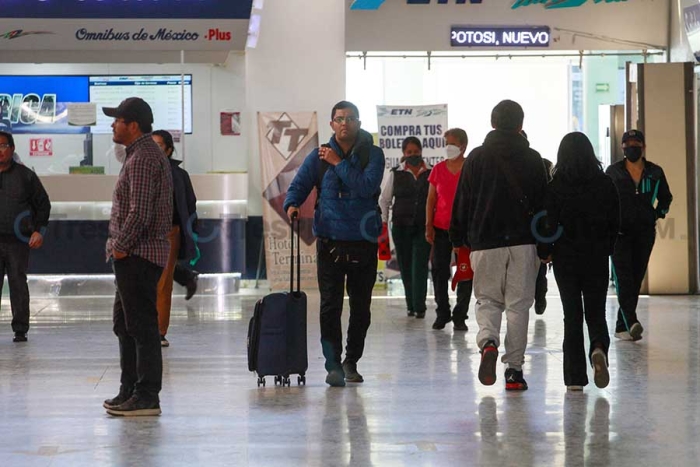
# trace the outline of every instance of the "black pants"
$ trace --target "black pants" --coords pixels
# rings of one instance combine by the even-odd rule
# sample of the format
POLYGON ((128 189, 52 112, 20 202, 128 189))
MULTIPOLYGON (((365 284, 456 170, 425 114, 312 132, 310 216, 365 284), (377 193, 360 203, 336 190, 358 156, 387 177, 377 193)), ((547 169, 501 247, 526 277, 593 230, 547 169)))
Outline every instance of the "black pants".
POLYGON ((471 297, 473 281, 463 281, 457 284, 457 302, 453 310, 450 309, 449 294, 453 248, 446 230, 435 228, 435 236, 433 245, 432 270, 433 284, 437 308, 436 309, 437 318, 445 322, 452 320, 456 322, 462 322, 467 319, 469 303, 471 297))
POLYGON ((536 281, 535 302, 537 304, 547 297, 546 296, 548 289, 548 285, 546 273, 547 273, 547 264, 542 264, 539 269, 536 281))
POLYGON ((428 264, 431 246, 425 238, 425 226, 393 226, 392 232, 396 253, 406 297, 407 310, 417 313, 426 313, 426 302, 428 271, 428 264))
POLYGON ((163 269, 155 264, 137 256, 129 256, 123 259, 114 261, 113 265, 117 286, 113 311, 113 329, 119 340, 121 373, 121 383, 123 388, 128 391, 133 389, 134 393, 146 399, 158 401, 158 397, 162 384, 162 357, 156 304, 157 294, 157 285, 163 269))
POLYGON ((196 277, 197 273, 183 264, 179 260, 176 264, 174 272, 174 281, 182 286, 187 286, 188 283, 196 277))
POLYGON ((648 263, 655 241, 655 231, 644 233, 618 235, 612 260, 613 264, 613 276, 617 290, 619 305, 618 315, 615 332, 629 331, 630 327, 639 321, 636 312, 640 290, 646 271, 648 263))
POLYGON ((29 294, 26 274, 28 267, 30 247, 25 243, 9 241, 11 242, 0 242, 0 293, 1 293, 5 274, 7 274, 9 286, 12 317, 12 330, 16 333, 27 333, 29 329, 30 310, 29 307, 29 294))
POLYGON ((343 242, 318 238, 317 243, 317 273, 320 295, 320 314, 321 342, 327 371, 337 369, 341 362, 342 352, 342 332, 341 319, 346 281, 350 308, 349 324, 347 333, 346 360, 356 362, 362 357, 366 335, 371 322, 370 310, 372 291, 376 279, 377 263, 377 244, 363 241, 353 242, 343 242))
POLYGON ((579 385, 584 386, 588 384, 587 372, 588 364, 585 353, 583 333, 583 324, 584 316, 587 325, 590 345, 589 355, 596 347, 600 347, 607 355, 610 342, 606 319, 606 310, 605 305, 608 286, 609 273, 607 256, 580 258, 555 258, 553 267, 556 281, 559 289, 564 311, 564 340, 563 344, 564 362, 564 380, 566 385, 579 385))

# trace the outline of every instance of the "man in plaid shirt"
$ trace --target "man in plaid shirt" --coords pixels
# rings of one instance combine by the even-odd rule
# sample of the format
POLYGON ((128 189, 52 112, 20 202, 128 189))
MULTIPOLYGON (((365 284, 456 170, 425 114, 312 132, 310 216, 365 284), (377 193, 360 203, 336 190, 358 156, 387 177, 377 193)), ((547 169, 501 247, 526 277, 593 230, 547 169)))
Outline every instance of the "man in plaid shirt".
POLYGON ((160 415, 159 395, 162 381, 162 360, 156 303, 158 280, 167 261, 170 246, 167 237, 172 227, 172 180, 169 162, 151 137, 153 118, 151 107, 143 99, 131 97, 125 100, 116 108, 103 108, 104 114, 113 118, 113 142, 127 146, 126 157, 114 190, 106 253, 112 261, 117 287, 113 312, 113 329, 120 342, 121 386, 118 395, 103 404, 109 414, 125 416, 160 415))

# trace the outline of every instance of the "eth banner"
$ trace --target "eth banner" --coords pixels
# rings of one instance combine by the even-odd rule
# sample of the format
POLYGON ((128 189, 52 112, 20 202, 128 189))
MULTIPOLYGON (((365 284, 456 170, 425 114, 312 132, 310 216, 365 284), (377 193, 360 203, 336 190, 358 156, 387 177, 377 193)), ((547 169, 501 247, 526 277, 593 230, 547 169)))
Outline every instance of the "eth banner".
MULTIPOLYGON (((264 239, 268 282, 274 291, 288 290, 290 285, 291 247, 290 223, 283 209, 283 205, 288 188, 307 155, 319 145, 317 119, 316 112, 260 112, 258 116, 258 125, 261 163, 262 171, 264 239)), ((315 238, 312 229, 316 193, 313 189, 307 200, 300 208, 301 266, 301 288, 306 290, 317 287, 315 238)))
POLYGON ((402 155, 401 148, 403 140, 407 137, 414 136, 420 140, 423 146, 423 157, 433 166, 444 159, 444 151, 445 145, 443 136, 447 128, 447 119, 448 113, 446 104, 439 105, 417 106, 377 106, 378 130, 378 146, 383 149, 385 156, 387 169, 397 166, 402 155))
MULTIPOLYGON (((421 141, 423 148, 422 154, 425 160, 432 166, 445 159, 444 149, 445 145, 443 136, 448 127, 448 116, 447 103, 438 105, 416 106, 377 106, 378 129, 377 138, 377 143, 384 151, 386 163, 384 180, 387 180, 387 174, 392 167, 398 166, 402 155, 401 149, 403 140, 407 137, 414 136, 421 141)), ((392 239, 392 259, 383 264, 380 260, 378 284, 382 284, 388 279, 398 277, 399 270, 392 239)))

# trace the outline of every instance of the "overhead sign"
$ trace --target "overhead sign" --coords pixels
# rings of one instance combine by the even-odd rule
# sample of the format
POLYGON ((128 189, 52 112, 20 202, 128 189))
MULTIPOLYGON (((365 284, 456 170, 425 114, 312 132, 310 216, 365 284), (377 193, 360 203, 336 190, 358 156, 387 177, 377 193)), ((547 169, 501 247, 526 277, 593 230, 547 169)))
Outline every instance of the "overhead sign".
POLYGON ((353 10, 377 10, 383 4, 385 0, 353 0, 350 7, 353 10))
MULTIPOLYGON (((511 9, 515 9, 526 6, 535 5, 544 6, 545 9, 551 9, 574 8, 580 7, 588 2, 590 0, 516 0, 511 9)), ((605 0, 604 4, 626 2, 627 0, 605 0)), ((603 3, 603 0, 591 0, 591 3, 603 3)))
POLYGON ((0 51, 82 51, 86 50, 99 51, 219 51, 244 50, 250 22, 253 0, 0 0, 3 10, 0 16, 0 51))
MULTIPOLYGON (((433 3, 438 4, 478 4, 482 3, 482 0, 406 0, 406 3, 410 5, 424 5, 433 3)), ((353 0, 350 7, 351 10, 378 10, 386 0, 353 0)))
POLYGON ((6 18, 69 19, 114 19, 118 18, 165 19, 250 19, 253 0, 2 0, 2 16, 6 18))
POLYGON ((156 51, 163 50, 244 50, 246 41, 249 20, 190 20, 186 21, 154 20, 95 20, 55 21, 51 20, 27 19, 14 20, 4 18, 0 20, 0 50, 93 50, 97 51, 114 50, 156 51))
POLYGON ((549 47, 551 35, 549 26, 521 27, 482 27, 460 26, 452 26, 450 38, 452 47, 501 47, 508 48, 515 47, 519 48, 524 47, 549 47))

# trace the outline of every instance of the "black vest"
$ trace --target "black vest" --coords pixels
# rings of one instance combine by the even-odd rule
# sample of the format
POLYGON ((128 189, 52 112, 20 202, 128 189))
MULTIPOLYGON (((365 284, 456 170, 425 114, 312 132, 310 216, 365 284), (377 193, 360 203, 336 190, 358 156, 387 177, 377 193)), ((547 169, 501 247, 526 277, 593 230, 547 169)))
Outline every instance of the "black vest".
POLYGON ((393 184, 393 194, 394 198, 392 220, 393 226, 424 226, 426 219, 426 204, 429 187, 428 178, 432 170, 428 169, 420 173, 417 178, 409 171, 400 170, 396 167, 392 169, 394 175, 393 184))

